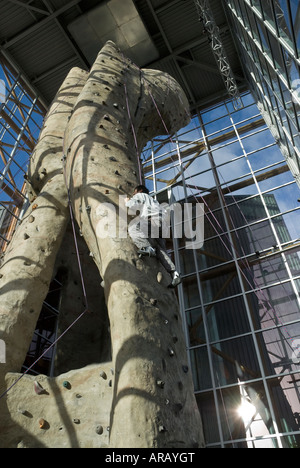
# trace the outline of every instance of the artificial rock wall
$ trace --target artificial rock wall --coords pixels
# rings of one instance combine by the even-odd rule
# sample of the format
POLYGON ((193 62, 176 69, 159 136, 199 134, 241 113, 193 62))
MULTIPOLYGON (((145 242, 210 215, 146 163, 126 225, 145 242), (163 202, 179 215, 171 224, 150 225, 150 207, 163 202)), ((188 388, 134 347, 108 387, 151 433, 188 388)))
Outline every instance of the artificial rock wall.
POLYGON ((108 42, 100 52, 89 73, 76 69, 71 70, 48 112, 41 135, 31 159, 27 180, 31 204, 7 251, 0 272, 0 338, 7 343, 7 361, 0 368, 0 388, 4 395, 1 399, 0 446, 33 447, 162 447, 203 447, 201 420, 194 395, 191 371, 188 366, 184 333, 175 292, 167 288, 170 278, 155 258, 140 259, 129 237, 98 236, 99 223, 104 225, 110 209, 118 214, 117 223, 123 213, 120 197, 132 194, 133 188, 142 181, 139 154, 146 142, 158 135, 175 132, 189 121, 188 104, 183 91, 171 76, 155 70, 141 70, 121 53, 112 42, 108 42), (58 336, 70 326, 70 330, 57 344, 55 377, 20 377, 18 373, 28 350, 39 314, 51 280, 63 267, 65 279, 61 292, 58 336), (41 393, 34 391, 34 380, 38 380, 44 389, 41 393))

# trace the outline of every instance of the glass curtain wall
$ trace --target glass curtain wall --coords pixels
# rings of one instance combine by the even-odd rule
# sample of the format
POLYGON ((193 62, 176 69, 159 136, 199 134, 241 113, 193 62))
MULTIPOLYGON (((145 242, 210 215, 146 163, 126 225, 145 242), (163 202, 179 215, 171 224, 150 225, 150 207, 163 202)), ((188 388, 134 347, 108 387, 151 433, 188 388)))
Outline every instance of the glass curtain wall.
POLYGON ((207 447, 300 447, 300 407, 299 403, 300 377, 298 356, 300 349, 300 216, 299 189, 274 138, 261 116, 252 94, 247 93, 242 96, 244 107, 237 111, 229 100, 195 115, 190 124, 172 138, 158 138, 148 144, 143 153, 143 166, 147 185, 160 202, 202 204, 205 210, 204 243, 201 249, 186 249, 184 237, 175 236, 167 241, 169 250, 184 279, 178 290, 178 297, 183 317, 190 363, 193 373, 196 396, 202 415, 207 447))
POLYGON ((5 251, 26 206, 26 194, 24 177, 26 173, 29 159, 38 138, 45 113, 45 109, 38 100, 36 96, 23 79, 21 75, 0 52, 0 253, 5 251))
POLYGON ((266 118, 275 138, 280 142, 284 154, 291 171, 300 185, 300 138, 299 134, 300 124, 300 75, 299 71, 300 61, 300 4, 298 0, 223 0, 237 40, 236 43, 241 53, 242 60, 248 80, 259 104, 259 108, 266 118))

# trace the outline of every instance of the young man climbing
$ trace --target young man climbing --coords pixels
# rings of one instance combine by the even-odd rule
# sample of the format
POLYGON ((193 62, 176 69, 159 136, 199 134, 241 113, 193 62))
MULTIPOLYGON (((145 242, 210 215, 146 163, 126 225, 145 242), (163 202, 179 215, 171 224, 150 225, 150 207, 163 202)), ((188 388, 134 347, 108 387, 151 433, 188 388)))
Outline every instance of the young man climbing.
POLYGON ((152 257, 157 257, 160 262, 172 278, 169 288, 174 288, 181 283, 181 279, 180 275, 176 270, 175 266, 168 254, 165 247, 165 242, 162 235, 163 224, 166 216, 166 212, 156 200, 149 195, 149 190, 143 185, 138 185, 134 190, 133 195, 131 199, 127 198, 125 202, 130 214, 135 214, 139 211, 139 216, 134 219, 129 225, 128 230, 131 239, 138 248, 138 253, 142 256, 146 255, 152 257), (151 237, 154 232, 154 238, 151 237))

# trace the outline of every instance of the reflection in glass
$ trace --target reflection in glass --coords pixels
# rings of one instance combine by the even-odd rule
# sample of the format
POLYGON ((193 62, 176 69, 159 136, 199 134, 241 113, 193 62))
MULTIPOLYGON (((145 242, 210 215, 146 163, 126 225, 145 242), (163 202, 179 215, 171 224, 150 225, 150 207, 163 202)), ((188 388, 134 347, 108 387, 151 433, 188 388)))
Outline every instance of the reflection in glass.
MULTIPOLYGON (((181 172, 174 185, 166 186, 159 196, 165 202, 169 196, 183 202, 203 203, 205 207, 205 236, 203 248, 193 251, 185 250, 185 239, 176 239, 174 256, 183 279, 178 291, 187 338, 187 347, 197 398, 202 414, 206 443, 214 447, 259 447, 298 446, 297 434, 287 437, 287 432, 296 431, 300 411, 296 410, 295 385, 289 384, 297 370, 291 359, 295 340, 300 339, 300 249, 298 240, 300 236, 300 212, 298 188, 278 148, 252 100, 244 96, 249 106, 238 113, 229 102, 206 110, 198 121, 181 132, 183 145, 180 156, 188 167, 181 172), (209 125, 211 147, 203 148, 202 121, 209 125), (275 386, 269 385, 275 375, 278 379, 275 386), (224 127, 229 121, 233 123, 231 128, 224 127), (292 397, 294 408, 288 410, 292 397), (196 126, 199 140, 194 139, 196 126), (278 428, 285 436, 278 434, 278 428)), ((271 90, 271 80, 269 75, 269 84, 264 83, 264 89, 277 113, 272 112, 272 122, 278 129, 282 138, 286 138, 283 128, 287 128, 288 114, 271 90)), ((150 164, 147 176, 159 181, 163 174, 171 170, 168 156, 161 146, 157 152, 159 166, 150 164)), ((277 91, 281 89, 274 69, 272 79, 277 91)), ((269 63, 264 70, 269 74, 271 69, 269 63)))

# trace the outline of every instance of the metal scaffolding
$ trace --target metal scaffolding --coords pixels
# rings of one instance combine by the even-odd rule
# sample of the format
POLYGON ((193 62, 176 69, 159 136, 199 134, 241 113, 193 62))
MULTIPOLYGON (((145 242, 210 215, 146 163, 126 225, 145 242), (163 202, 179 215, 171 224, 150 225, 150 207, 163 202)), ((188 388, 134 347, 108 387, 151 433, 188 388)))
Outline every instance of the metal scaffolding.
POLYGON ((0 251, 5 251, 12 237, 23 210, 26 206, 26 190, 24 177, 26 173, 29 159, 38 138, 46 109, 39 101, 37 96, 24 80, 22 76, 2 53, 0 53, 0 76, 1 84, 0 107, 0 222, 0 251))
POLYGON ((228 94, 233 101, 234 107, 237 109, 242 107, 242 102, 237 84, 235 78, 225 51, 218 26, 217 26, 207 0, 194 0, 197 11, 199 16, 199 20, 203 23, 203 28, 209 35, 209 39, 211 44, 211 48, 216 59, 220 73, 227 89, 228 94))

